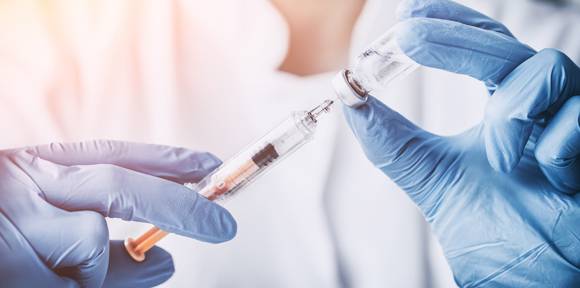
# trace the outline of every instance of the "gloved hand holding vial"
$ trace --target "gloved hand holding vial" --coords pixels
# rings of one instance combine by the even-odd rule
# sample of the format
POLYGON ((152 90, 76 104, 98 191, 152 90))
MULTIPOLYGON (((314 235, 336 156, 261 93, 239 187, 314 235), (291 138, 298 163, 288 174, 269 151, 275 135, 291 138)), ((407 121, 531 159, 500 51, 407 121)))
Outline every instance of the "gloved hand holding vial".
POLYGON ((356 108, 344 107, 347 121, 369 160, 403 189, 422 211, 439 241, 460 287, 580 287, 580 230, 578 224, 580 220, 580 123, 580 68, 563 53, 554 49, 547 49, 537 52, 517 40, 505 26, 474 10, 446 0, 404 1, 398 9, 401 21, 392 33, 397 49, 413 61, 422 65, 471 76, 485 83, 490 95, 483 122, 460 134, 449 137, 434 135, 422 129, 368 94, 391 70, 383 67, 383 62, 394 57, 377 49, 371 49, 363 54, 359 64, 376 68, 370 77, 357 75, 357 67, 348 79, 354 79, 351 90, 341 89, 348 98, 351 93, 359 93, 360 99, 369 99, 356 108), (370 66, 365 61, 371 57, 376 58, 370 66))

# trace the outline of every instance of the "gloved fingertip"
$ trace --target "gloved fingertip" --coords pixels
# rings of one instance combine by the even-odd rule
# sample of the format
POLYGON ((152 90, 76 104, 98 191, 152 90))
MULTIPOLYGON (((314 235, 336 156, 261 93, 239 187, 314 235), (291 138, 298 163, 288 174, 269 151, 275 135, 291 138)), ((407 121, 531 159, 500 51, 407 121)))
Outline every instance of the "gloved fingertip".
POLYGON ((204 151, 198 151, 192 150, 185 148, 179 147, 163 146, 159 145, 157 148, 156 154, 162 156, 159 158, 163 159, 169 163, 177 163, 180 165, 191 165, 192 169, 199 170, 209 170, 213 169, 218 166, 222 163, 220 159, 212 153, 204 151))
POLYGON ((194 183, 199 181, 222 164, 222 161, 216 156, 208 152, 197 152, 182 148, 177 148, 173 153, 177 154, 177 159, 168 163, 170 165, 176 165, 176 169, 181 173, 176 173, 179 175, 178 179, 168 178, 171 180, 182 183, 194 182, 194 183))
POLYGON ((424 17, 426 13, 422 12, 426 7, 430 6, 433 1, 425 0, 404 0, 399 3, 396 9, 396 16, 398 20, 403 20, 414 17, 424 17))
POLYGON ((378 101, 374 97, 370 96, 366 102, 366 103, 356 107, 351 107, 343 104, 343 113, 347 122, 352 129, 355 135, 362 131, 366 131, 366 129, 360 129, 368 125, 373 124, 372 117, 376 117, 379 116, 375 113, 372 113, 374 109, 371 108, 382 103, 378 101))
POLYGON ((159 247, 155 246, 148 251, 146 259, 142 262, 135 262, 126 252, 122 241, 113 239, 110 243, 110 259, 108 272, 103 287, 152 287, 165 282, 174 274, 175 268, 171 254, 159 247))
POLYGON ((197 152, 196 155, 195 160, 200 162, 204 170, 211 171, 215 169, 220 166, 222 162, 218 157, 213 154, 209 152, 197 152))
POLYGON ((220 243, 228 241, 234 238, 237 232, 237 224, 234 218, 228 210, 221 206, 201 196, 199 196, 194 205, 193 210, 193 214, 189 214, 189 219, 183 220, 186 222, 180 234, 202 241, 210 243, 220 243))
POLYGON ((229 211, 224 208, 220 206, 220 214, 219 225, 217 225, 217 230, 219 237, 211 243, 220 243, 225 242, 231 240, 236 236, 237 232, 237 223, 236 221, 229 211))
POLYGON ((432 24, 430 19, 422 18, 411 18, 398 23, 393 27, 396 41, 399 47, 403 53, 414 61, 425 66, 425 61, 435 61, 439 60, 436 53, 430 53, 430 36, 432 24))
POLYGON ((148 270, 148 274, 149 278, 148 282, 153 285, 157 285, 162 283, 166 281, 171 278, 175 271, 175 268, 172 256, 168 251, 156 246, 147 251, 147 258, 143 262, 150 265, 148 270))

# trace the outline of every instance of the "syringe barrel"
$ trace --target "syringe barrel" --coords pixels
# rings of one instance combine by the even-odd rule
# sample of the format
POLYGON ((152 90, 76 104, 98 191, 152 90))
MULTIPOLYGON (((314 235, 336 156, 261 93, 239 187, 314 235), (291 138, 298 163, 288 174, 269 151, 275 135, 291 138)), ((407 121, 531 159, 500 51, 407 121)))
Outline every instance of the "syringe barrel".
MULTIPOLYGON (((328 112, 333 101, 327 100, 309 112, 294 112, 284 121, 260 139, 224 163, 199 182, 185 185, 196 191, 208 199, 214 201, 219 201, 229 198, 246 185, 270 169, 276 164, 312 139, 317 125, 317 120, 321 113, 328 112)), ((140 262, 145 260, 145 253, 150 249, 160 240, 169 234, 155 226, 136 239, 128 238, 124 244, 127 252, 134 260, 140 262)))
POLYGON ((210 200, 215 201, 219 201, 227 199, 255 179, 267 171, 277 163, 295 151, 311 139, 316 127, 316 121, 311 118, 307 111, 301 112, 294 112, 289 117, 263 137, 224 163, 197 183, 187 184, 186 185, 210 200))

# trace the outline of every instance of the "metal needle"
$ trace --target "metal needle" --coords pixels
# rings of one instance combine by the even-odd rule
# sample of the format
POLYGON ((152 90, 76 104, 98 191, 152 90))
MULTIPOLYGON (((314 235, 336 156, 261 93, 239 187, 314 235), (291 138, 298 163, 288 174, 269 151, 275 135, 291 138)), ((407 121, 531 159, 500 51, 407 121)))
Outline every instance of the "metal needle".
POLYGON ((309 117, 315 122, 316 122, 319 116, 324 113, 328 113, 330 111, 331 107, 334 102, 333 100, 328 99, 308 112, 309 117))

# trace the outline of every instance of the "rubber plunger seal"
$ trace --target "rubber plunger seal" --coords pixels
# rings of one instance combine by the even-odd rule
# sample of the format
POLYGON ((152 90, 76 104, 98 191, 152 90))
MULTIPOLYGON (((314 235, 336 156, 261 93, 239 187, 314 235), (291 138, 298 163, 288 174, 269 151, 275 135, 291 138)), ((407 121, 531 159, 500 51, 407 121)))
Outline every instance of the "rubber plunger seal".
POLYGON ((128 238, 124 241, 124 245, 128 253, 135 261, 139 262, 143 262, 145 259, 145 254, 141 251, 137 251, 136 249, 135 240, 131 238, 128 238))
POLYGON ((349 80, 348 75, 351 72, 347 70, 342 70, 332 79, 333 86, 338 97, 345 105, 355 108, 365 103, 369 96, 360 89, 356 89, 352 85, 349 80), (362 92, 357 92, 359 90, 362 92))

